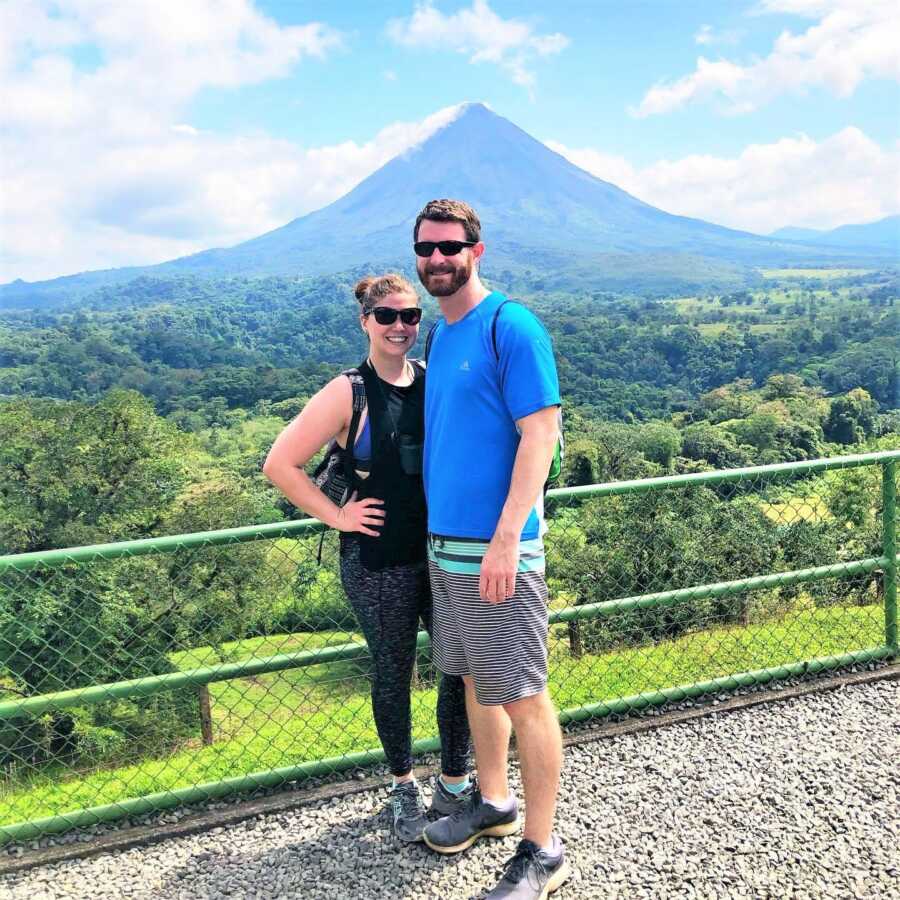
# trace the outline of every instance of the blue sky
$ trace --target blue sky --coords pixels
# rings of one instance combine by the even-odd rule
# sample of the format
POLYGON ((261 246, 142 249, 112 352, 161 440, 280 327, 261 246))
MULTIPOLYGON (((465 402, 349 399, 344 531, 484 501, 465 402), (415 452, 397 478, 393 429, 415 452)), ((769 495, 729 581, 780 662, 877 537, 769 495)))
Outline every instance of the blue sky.
MULTIPOLYGON (((344 34, 344 47, 323 65, 310 61, 279 82, 245 88, 232 95, 200 98, 192 110, 197 122, 210 127, 240 130, 252 125, 291 140, 316 146, 349 139, 364 140, 392 120, 423 118, 439 108, 479 98, 536 137, 623 154, 638 164, 699 151, 733 155, 750 143, 766 143, 800 130, 819 140, 852 123, 883 144, 900 138, 900 94, 895 80, 870 78, 848 98, 837 98, 825 87, 815 87, 804 97, 784 95, 749 114, 723 117, 707 104, 686 107, 677 114, 636 118, 628 114, 656 82, 676 80, 694 70, 698 55, 744 62, 767 55, 783 30, 803 33, 814 20, 796 15, 761 13, 758 4, 738 2, 618 2, 581 0, 558 3, 494 0, 489 6, 500 18, 528 23, 537 35, 562 34, 570 42, 559 52, 527 62, 535 84, 526 90, 489 62, 471 63, 466 53, 400 46, 386 34, 388 21, 409 17, 416 4, 395 1, 378 3, 268 2, 257 6, 278 21, 289 25, 308 20, 326 21, 344 34), (711 44, 695 42, 706 26, 711 44)), ((434 7, 448 15, 468 4, 437 2, 434 7)))
POLYGON ((897 4, 883 0, 768 0, 619 2, 566 0, 555 5, 520 0, 400 0, 344 3, 273 0, 65 0, 5 0, 0 9, 0 87, 8 102, 1 139, 0 280, 37 279, 92 268, 153 262, 254 236, 332 201, 391 157, 438 128, 455 104, 478 99, 580 165, 661 208, 763 233, 786 224, 826 228, 900 212, 900 65, 895 47, 900 25, 897 4))

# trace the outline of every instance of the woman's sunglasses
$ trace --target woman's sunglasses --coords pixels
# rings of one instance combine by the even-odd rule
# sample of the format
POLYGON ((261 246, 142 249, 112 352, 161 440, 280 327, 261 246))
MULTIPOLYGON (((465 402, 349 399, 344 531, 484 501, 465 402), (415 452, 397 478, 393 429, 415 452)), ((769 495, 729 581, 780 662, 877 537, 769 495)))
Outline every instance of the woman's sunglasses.
POLYGON ((369 314, 373 314, 376 321, 379 325, 388 326, 392 325, 397 321, 398 315, 404 325, 411 326, 416 325, 420 322, 422 314, 422 309, 417 307, 411 307, 400 309, 382 306, 364 308, 362 315, 367 317, 369 314))
POLYGON ((464 247, 473 247, 478 242, 470 241, 445 240, 443 241, 418 241, 414 243, 413 248, 416 255, 425 258, 430 258, 436 248, 440 250, 441 255, 446 257, 458 255, 464 247))

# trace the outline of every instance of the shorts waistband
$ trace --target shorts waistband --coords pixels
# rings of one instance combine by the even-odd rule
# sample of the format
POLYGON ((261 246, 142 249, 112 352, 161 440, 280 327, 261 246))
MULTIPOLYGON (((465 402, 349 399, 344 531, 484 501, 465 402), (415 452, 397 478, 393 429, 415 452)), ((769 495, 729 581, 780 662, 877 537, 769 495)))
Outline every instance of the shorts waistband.
MULTIPOLYGON (((466 574, 479 574, 481 561, 489 545, 489 541, 467 538, 457 538, 428 533, 428 558, 444 571, 466 574)), ((545 568, 545 558, 543 541, 540 537, 519 542, 519 559, 517 571, 522 572, 536 571, 543 572, 545 568)))

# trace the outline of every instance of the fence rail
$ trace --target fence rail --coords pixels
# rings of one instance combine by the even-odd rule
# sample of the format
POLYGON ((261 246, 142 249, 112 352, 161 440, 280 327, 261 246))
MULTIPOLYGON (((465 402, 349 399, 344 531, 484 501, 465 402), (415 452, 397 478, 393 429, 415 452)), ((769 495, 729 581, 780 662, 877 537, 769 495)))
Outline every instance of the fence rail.
MULTIPOLYGON (((367 647, 361 642, 338 580, 334 537, 328 538, 323 566, 313 565, 322 523, 306 520, 0 557, 0 843, 22 840, 381 761, 368 707, 367 647)), ((551 689, 565 723, 897 656, 897 450, 854 456, 564 488, 548 493, 548 576, 551 589, 551 689)), ((414 728, 419 752, 435 751, 433 673, 428 662, 428 635, 419 634, 420 666, 414 692, 414 728)))

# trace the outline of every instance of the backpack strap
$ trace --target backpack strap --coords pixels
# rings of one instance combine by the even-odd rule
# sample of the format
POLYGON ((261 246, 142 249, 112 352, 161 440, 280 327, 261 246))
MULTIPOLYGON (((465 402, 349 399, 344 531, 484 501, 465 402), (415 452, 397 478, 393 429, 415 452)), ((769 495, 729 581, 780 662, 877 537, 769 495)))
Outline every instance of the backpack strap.
POLYGON ((437 319, 430 327, 426 337, 424 352, 424 360, 426 367, 427 365, 433 340, 433 339, 441 319, 437 319))
POLYGON ((499 351, 497 343, 497 322, 501 310, 507 303, 516 302, 506 298, 497 308, 492 318, 491 331, 491 340, 495 358, 499 363, 499 351))
MULTIPOLYGON (((497 308, 492 318, 491 331, 492 344, 494 352, 495 358, 499 363, 499 352, 497 344, 497 321, 501 308, 508 303, 516 302, 506 298, 497 308)), ((441 321, 437 320, 431 326, 426 337, 424 352, 424 360, 427 367, 427 365, 434 336, 441 321)))
MULTIPOLYGON (((545 495, 550 485, 558 480, 561 470, 565 449, 561 404, 557 409, 558 436, 548 477, 543 486, 543 491, 545 495)), ((500 357, 497 342, 497 322, 501 309, 508 303, 517 302, 506 298, 497 308, 492 318, 491 331, 492 344, 496 360, 499 366, 500 357)))
MULTIPOLYGON (((367 408, 367 397, 363 378, 358 367, 345 370, 341 373, 350 380, 352 392, 352 410, 346 446, 342 454, 343 469, 350 485, 353 481, 355 465, 354 450, 357 433, 362 412, 367 408)), ((325 534, 323 529, 320 539, 317 556, 317 564, 321 565, 325 534)), ((340 452, 340 448, 336 441, 332 441, 330 453, 340 452)))
POLYGON ((352 391, 352 410, 344 456, 345 468, 349 474, 354 467, 354 448, 362 412, 367 408, 367 397, 363 378, 358 367, 341 372, 350 380, 352 391))
POLYGON ((499 369, 500 357, 497 341, 497 323, 501 309, 508 303, 513 303, 514 301, 507 299, 499 304, 493 315, 491 325, 491 340, 496 362, 498 366, 498 379, 500 383, 501 393, 503 390, 503 384, 499 369))

